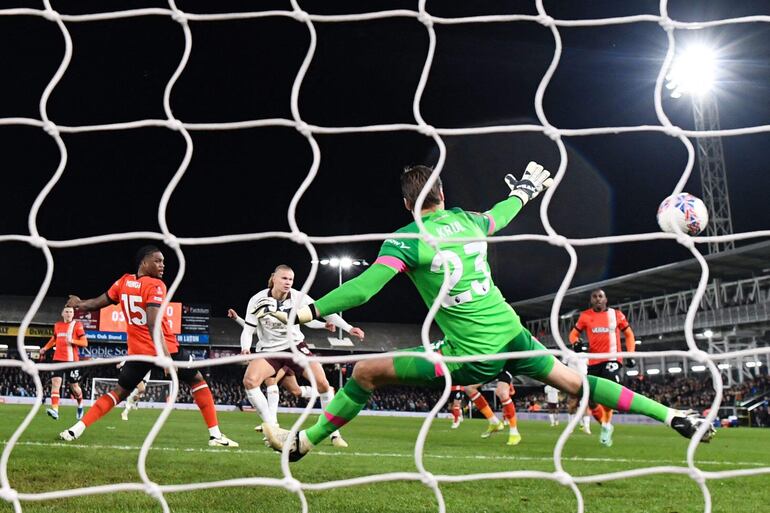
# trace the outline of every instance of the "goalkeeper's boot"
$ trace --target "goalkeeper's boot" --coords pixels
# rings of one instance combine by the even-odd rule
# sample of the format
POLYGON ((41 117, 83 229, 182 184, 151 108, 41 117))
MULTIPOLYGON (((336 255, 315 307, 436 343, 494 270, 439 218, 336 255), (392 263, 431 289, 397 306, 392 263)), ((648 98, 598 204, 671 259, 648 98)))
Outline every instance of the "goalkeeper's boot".
POLYGON ((481 434, 481 438, 488 438, 494 433, 505 429, 505 424, 501 421, 497 421, 499 423, 495 424, 490 423, 485 431, 481 434))
POLYGON ((84 408, 81 406, 77 408, 76 416, 76 420, 78 420, 78 421, 82 419, 84 415, 84 408))
POLYGON ((267 437, 269 446, 277 452, 282 452, 283 448, 286 443, 290 444, 289 453, 289 461, 294 462, 299 460, 307 454, 314 446, 308 439, 304 431, 298 431, 291 440, 288 440, 289 430, 283 429, 276 426, 265 423, 263 426, 263 432, 267 437))
POLYGON ((450 429, 457 429, 462 421, 462 417, 459 417, 458 420, 452 422, 450 429))
POLYGON ((253 429, 257 432, 261 432, 263 431, 262 426, 263 425, 259 424, 253 429))
POLYGON ((58 437, 62 440, 67 441, 71 441, 75 440, 80 437, 72 430, 70 429, 60 432, 58 437))
POLYGON ((510 446, 514 446, 519 444, 521 442, 522 438, 520 434, 518 433, 510 433, 506 445, 510 446))
MULTIPOLYGON (((671 427, 683 436, 688 439, 692 438, 700 426, 706 422, 705 418, 693 410, 679 411, 678 414, 671 419, 671 427)), ((709 424, 707 429, 700 441, 703 443, 709 443, 711 439, 716 433, 714 426, 709 424)))
POLYGON ((219 437, 215 437, 211 436, 208 442, 208 446, 231 447, 239 447, 238 443, 230 439, 222 433, 219 437))
POLYGON ((121 414, 121 418, 123 421, 127 421, 128 419, 128 408, 125 408, 121 414))
POLYGON ((46 410, 46 414, 52 418, 52 419, 57 420, 59 419, 59 411, 52 408, 47 408, 46 410))
POLYGON ((349 445, 342 437, 339 433, 331 435, 331 439, 332 445, 337 448, 347 448, 349 445))

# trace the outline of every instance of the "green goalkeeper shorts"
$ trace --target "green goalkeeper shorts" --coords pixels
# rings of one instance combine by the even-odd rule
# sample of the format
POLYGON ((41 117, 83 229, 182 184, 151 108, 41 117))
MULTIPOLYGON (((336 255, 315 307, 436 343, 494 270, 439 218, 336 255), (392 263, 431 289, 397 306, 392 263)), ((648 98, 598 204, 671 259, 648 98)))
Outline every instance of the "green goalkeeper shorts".
MULTIPOLYGON (((453 362, 445 362, 451 374, 453 384, 467 385, 490 382, 504 369, 514 375, 524 375, 541 380, 550 373, 555 361, 554 355, 550 355, 507 360, 493 360, 457 363, 453 362)), ((424 358, 413 356, 407 353, 418 353, 426 351, 423 346, 403 350, 403 355, 394 356, 395 372, 401 383, 425 385, 439 387, 444 386, 445 380, 441 367, 424 358)), ((545 350, 544 346, 531 335, 528 330, 523 329, 520 333, 500 349, 497 353, 536 350, 545 350)), ((433 349, 445 356, 470 356, 479 354, 470 352, 465 347, 461 348, 448 339, 432 343, 433 349)))

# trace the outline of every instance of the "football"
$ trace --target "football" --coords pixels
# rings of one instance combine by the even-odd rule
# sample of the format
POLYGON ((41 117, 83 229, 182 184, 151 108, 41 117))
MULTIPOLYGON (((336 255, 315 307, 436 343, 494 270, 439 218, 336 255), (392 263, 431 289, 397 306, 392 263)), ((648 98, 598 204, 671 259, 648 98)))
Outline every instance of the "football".
POLYGON ((688 193, 682 193, 666 197, 661 203, 657 212, 657 219, 660 229, 666 232, 673 233, 677 233, 676 226, 684 233, 691 235, 696 235, 702 232, 705 228, 708 222, 709 214, 703 201, 696 197, 688 193))

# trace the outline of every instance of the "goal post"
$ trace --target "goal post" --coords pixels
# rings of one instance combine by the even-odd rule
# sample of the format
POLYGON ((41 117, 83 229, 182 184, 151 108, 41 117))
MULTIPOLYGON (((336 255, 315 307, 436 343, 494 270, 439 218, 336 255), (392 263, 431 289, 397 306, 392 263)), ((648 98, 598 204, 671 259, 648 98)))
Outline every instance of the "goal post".
MULTIPOLYGON (((166 402, 171 393, 172 380, 151 380, 146 383, 145 393, 140 401, 147 402, 154 402, 161 403, 166 402)), ((100 378, 99 377, 91 379, 91 390, 90 399, 93 401, 115 388, 118 383, 117 378, 100 378)))

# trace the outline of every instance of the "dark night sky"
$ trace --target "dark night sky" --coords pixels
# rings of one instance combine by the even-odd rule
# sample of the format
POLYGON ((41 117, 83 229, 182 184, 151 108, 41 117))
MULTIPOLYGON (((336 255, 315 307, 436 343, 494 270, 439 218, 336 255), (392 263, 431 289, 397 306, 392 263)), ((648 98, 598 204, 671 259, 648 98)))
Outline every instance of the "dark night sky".
MULTIPOLYGON (((194 159, 169 202, 169 228, 180 237, 288 230, 287 205, 313 162, 308 142, 293 129, 273 128, 193 133, 194 159)), ((185 144, 180 134, 160 128, 63 135, 70 157, 65 173, 43 204, 37 222, 41 234, 51 240, 125 231, 158 230, 157 207, 163 190, 182 159, 185 144)), ((329 126, 414 122, 411 104, 428 47, 427 30, 415 19, 400 18, 356 23, 315 23, 319 44, 300 94, 300 112, 307 123, 329 126)), ((289 92, 310 40, 305 26, 285 17, 242 21, 192 22, 193 46, 190 61, 171 94, 174 115, 187 122, 218 122, 290 116, 289 92)), ((436 127, 464 127, 535 122, 534 92, 553 55, 551 31, 536 23, 517 23, 436 26, 438 46, 420 111, 436 127)), ((170 18, 155 16, 112 21, 67 24, 75 44, 72 63, 47 104, 50 118, 61 125, 84 125, 163 117, 162 92, 185 47, 181 30, 170 18)), ((686 152, 679 142, 660 133, 567 138, 571 166, 549 210, 554 227, 565 235, 581 237, 654 231, 656 205, 672 190, 685 164, 686 152)), ((653 85, 666 50, 666 35, 656 23, 642 23, 612 27, 560 29, 564 47, 560 65, 547 91, 544 106, 550 122, 562 128, 658 124, 653 107, 653 85)), ((412 132, 315 136, 323 152, 319 174, 299 204, 297 218, 300 228, 311 236, 393 231, 411 220, 399 202, 398 175, 405 163, 435 163, 437 151, 431 139, 412 132)), ((289 241, 275 240, 185 249, 189 268, 177 297, 182 301, 212 303, 218 316, 230 305, 242 309, 278 262, 295 266, 300 283, 310 267, 307 251, 289 241)), ((480 211, 507 195, 502 178, 510 170, 517 174, 533 159, 555 170, 559 159, 555 145, 543 135, 521 134, 447 138, 448 158, 443 175, 448 204, 480 211)), ((770 24, 755 23, 682 33, 718 41, 723 48, 720 99, 722 128, 770 124, 770 24)), ((39 117, 38 100, 64 53, 61 35, 56 25, 38 17, 0 16, 0 55, 4 71, 0 87, 0 117, 39 117)), ((0 125, 0 151, 4 191, 0 212, 0 234, 27 234, 27 214, 35 197, 57 167, 59 156, 53 140, 38 128, 0 125)), ((765 197, 770 181, 766 167, 768 134, 724 138, 735 231, 769 228, 765 197)), ((565 253, 541 243, 495 244, 489 253, 496 281, 510 301, 555 291, 568 262, 565 253)), ((94 296, 104 291, 120 273, 129 271, 133 252, 144 240, 53 251, 57 267, 49 294, 94 296)), ((688 255, 672 241, 583 249, 576 285, 682 259, 688 255)), ((2 294, 34 295, 44 275, 42 253, 21 243, 0 244, 2 294)), ((426 311, 407 279, 396 279, 372 302, 350 314, 350 319, 418 322, 426 311)), ((551 17, 570 19, 657 13, 658 1, 544 2, 551 17)), ((684 2, 670 2, 669 15, 684 22, 770 13, 768 2, 684 2)), ((427 2, 430 13, 447 17, 499 13, 535 14, 534 2, 441 2, 427 2)), ((336 2, 299 2, 309 12, 323 14, 417 7, 417 1, 336 2)), ((177 1, 179 9, 197 13, 290 8, 289 2, 177 1)), ((379 242, 318 246, 319 255, 344 254, 374 260, 379 242)), ((502 233, 543 233, 536 202, 502 233)), ((688 100, 663 102, 673 123, 693 127, 688 100)), ((74 14, 104 10, 100 1, 53 2, 54 9, 74 14)), ((320 296, 336 283, 336 274, 322 268, 312 292, 320 296)), ((162 1, 110 1, 110 8, 167 7, 162 1)), ((8 1, 2 7, 41 7, 42 1, 8 1)), ((172 253, 167 251, 169 284, 178 268, 172 253)), ((700 194, 697 172, 685 190, 700 194)))

